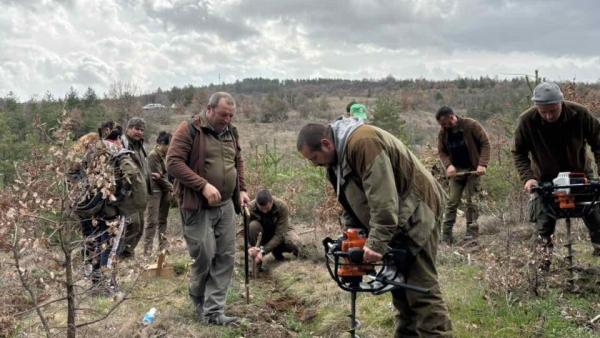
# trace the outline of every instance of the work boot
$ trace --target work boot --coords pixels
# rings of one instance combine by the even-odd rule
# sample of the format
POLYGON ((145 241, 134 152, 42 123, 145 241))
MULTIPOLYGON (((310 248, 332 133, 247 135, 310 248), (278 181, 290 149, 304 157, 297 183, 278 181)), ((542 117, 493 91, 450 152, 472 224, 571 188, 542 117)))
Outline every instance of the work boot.
POLYGON ((273 251, 272 253, 276 261, 280 262, 285 261, 285 258, 281 252, 277 252, 273 251))
POLYGON ((543 258, 538 267, 539 271, 548 272, 550 271, 551 264, 551 260, 547 258, 543 258))
POLYGON ((261 261, 260 263, 256 263, 258 264, 256 265, 258 270, 258 272, 265 273, 269 272, 269 271, 268 267, 264 266, 263 265, 261 261))
POLYGON ((220 313, 218 313, 213 315, 205 317, 204 321, 206 324, 224 326, 238 326, 240 322, 240 320, 238 317, 230 316, 220 313))
POLYGON ((474 223, 470 224, 467 224, 467 227, 465 236, 465 240, 475 240, 478 238, 479 228, 478 224, 474 223))
POLYGON ((202 322, 205 318, 204 317, 203 309, 204 301, 204 297, 198 297, 190 295, 190 298, 191 296, 195 311, 197 315, 198 320, 202 322))
POLYGON ((291 252, 297 259, 299 256, 299 250, 298 246, 294 245, 295 244, 290 244, 291 248, 291 252))
POLYGON ((536 249, 536 255, 541 258, 538 267, 541 271, 548 272, 550 271, 551 262, 553 254, 553 248, 554 246, 552 237, 543 237, 539 236, 537 240, 536 249))
POLYGON ((122 260, 129 260, 129 259, 133 260, 135 256, 133 252, 125 251, 124 251, 117 256, 122 260))
POLYGON ((109 297, 116 292, 116 289, 112 287, 112 281, 110 277, 99 269, 97 269, 92 272, 92 278, 91 276, 92 283, 91 294, 95 296, 100 296, 109 297))
POLYGON ((452 233, 450 233, 444 232, 442 238, 443 243, 447 244, 448 245, 452 245, 454 241, 453 238, 452 233))
POLYGON ((461 243, 461 246, 466 247, 470 247, 477 246, 478 244, 478 225, 476 224, 468 224, 465 236, 461 243))

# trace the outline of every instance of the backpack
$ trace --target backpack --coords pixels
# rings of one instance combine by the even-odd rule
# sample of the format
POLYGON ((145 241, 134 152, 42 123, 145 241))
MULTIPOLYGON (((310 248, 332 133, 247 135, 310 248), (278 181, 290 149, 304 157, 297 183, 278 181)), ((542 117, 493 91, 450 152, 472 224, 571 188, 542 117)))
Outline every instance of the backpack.
POLYGON ((124 149, 118 150, 112 148, 104 142, 100 141, 85 155, 83 168, 79 174, 80 178, 75 182, 71 199, 74 203, 73 213, 81 219, 92 219, 93 217, 112 218, 118 215, 127 215, 144 211, 147 200, 147 183, 132 151, 124 149))
POLYGON ((145 176, 140 168, 142 166, 136 160, 135 153, 129 150, 123 149, 112 157, 111 162, 115 172, 116 190, 116 201, 109 203, 116 206, 121 213, 127 215, 144 211, 146 207, 148 195, 148 191, 147 182, 145 176))

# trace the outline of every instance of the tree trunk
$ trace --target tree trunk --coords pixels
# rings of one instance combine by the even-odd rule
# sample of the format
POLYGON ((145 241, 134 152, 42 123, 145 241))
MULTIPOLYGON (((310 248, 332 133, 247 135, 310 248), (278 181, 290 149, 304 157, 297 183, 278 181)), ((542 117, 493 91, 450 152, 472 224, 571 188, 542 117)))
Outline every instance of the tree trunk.
POLYGON ((68 307, 67 338, 76 338, 75 309, 75 295, 73 281, 72 258, 70 249, 65 252, 65 264, 66 276, 67 298, 68 307))
POLYGON ((67 338, 76 338, 76 332, 75 297, 72 263, 72 249, 71 245, 65 237, 62 229, 59 233, 59 239, 61 244, 61 248, 64 254, 65 260, 65 268, 66 280, 65 280, 67 292, 67 338))

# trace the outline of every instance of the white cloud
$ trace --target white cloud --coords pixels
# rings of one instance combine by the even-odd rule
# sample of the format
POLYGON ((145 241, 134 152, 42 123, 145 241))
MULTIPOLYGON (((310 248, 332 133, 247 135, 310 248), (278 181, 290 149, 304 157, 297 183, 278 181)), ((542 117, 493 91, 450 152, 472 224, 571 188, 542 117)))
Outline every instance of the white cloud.
POLYGON ((0 96, 13 90, 21 100, 49 91, 60 98, 72 85, 81 93, 89 86, 101 94, 115 81, 132 82, 143 91, 189 84, 199 85, 252 77, 302 78, 319 76, 357 79, 382 77, 447 79, 462 76, 500 76, 529 73, 538 68, 547 79, 597 81, 600 77, 600 46, 597 42, 600 30, 596 17, 600 3, 589 0, 579 1, 576 6, 568 2, 553 0, 540 1, 426 0, 395 1, 391 0, 256 0, 252 1, 232 0, 119 0, 24 1, 0 0, 0 96))

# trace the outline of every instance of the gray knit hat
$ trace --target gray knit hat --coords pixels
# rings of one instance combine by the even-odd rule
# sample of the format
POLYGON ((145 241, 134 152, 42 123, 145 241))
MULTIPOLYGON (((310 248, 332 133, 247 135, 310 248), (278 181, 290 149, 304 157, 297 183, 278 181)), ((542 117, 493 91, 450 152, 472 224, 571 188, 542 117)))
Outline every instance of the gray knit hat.
POLYGON ((135 127, 140 128, 144 128, 145 130, 145 122, 143 118, 139 117, 133 117, 128 121, 127 125, 127 129, 133 128, 135 127))
POLYGON ((552 104, 562 102, 564 98, 559 86, 555 83, 551 82, 543 82, 538 85, 534 88, 533 93, 532 101, 537 104, 552 104))

